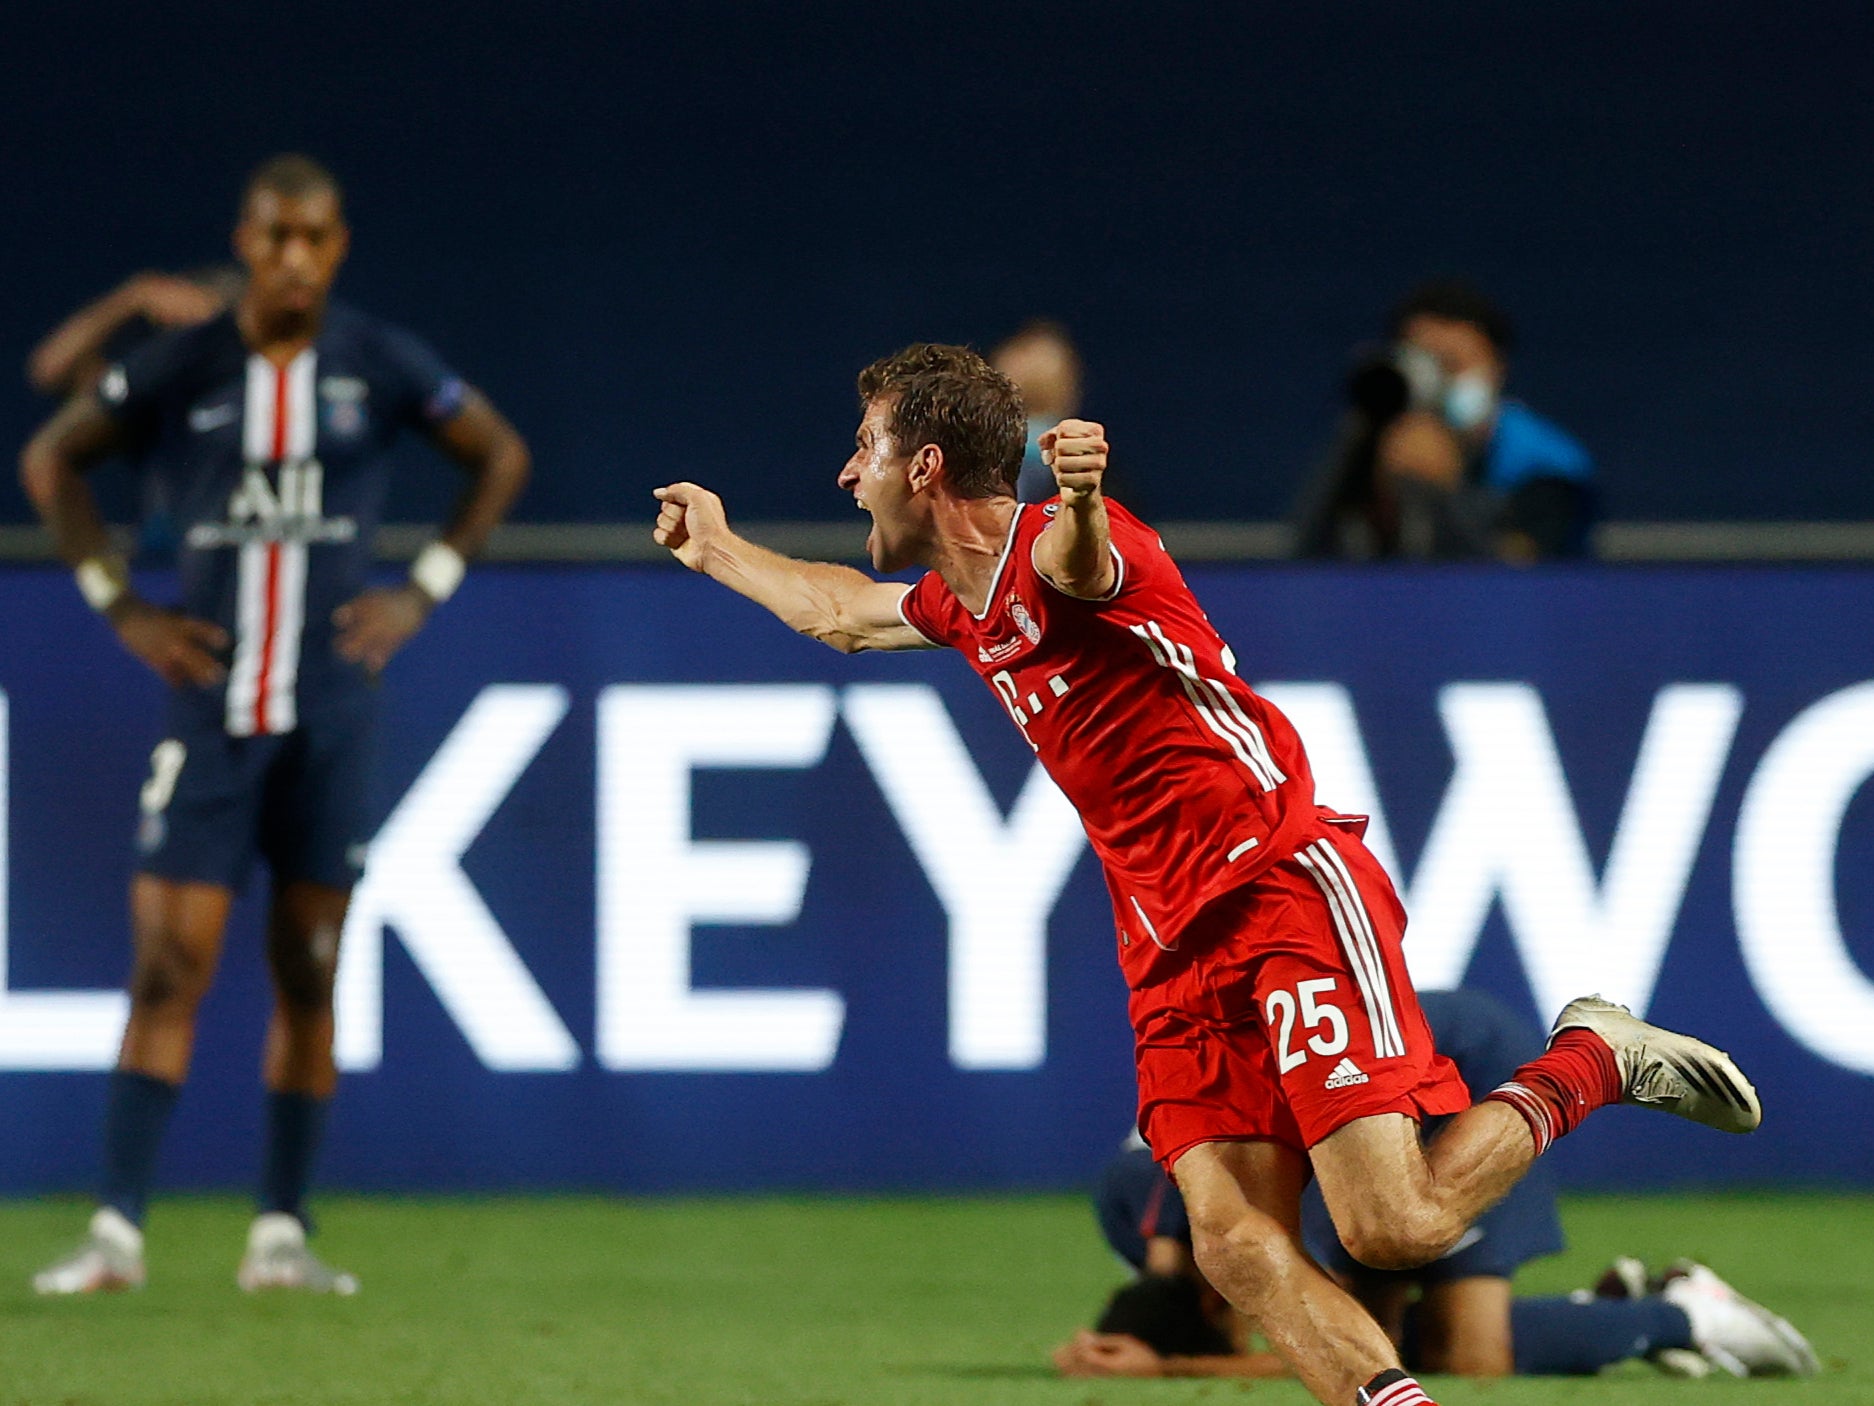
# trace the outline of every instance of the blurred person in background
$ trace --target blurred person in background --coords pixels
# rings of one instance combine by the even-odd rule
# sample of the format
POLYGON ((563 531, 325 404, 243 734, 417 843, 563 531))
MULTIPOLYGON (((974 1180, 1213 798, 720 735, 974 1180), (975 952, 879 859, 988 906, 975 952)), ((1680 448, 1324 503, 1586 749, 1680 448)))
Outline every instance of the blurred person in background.
MULTIPOLYGON (((26 363, 28 384, 43 394, 63 399, 91 392, 112 362, 120 361, 165 331, 197 325, 219 314, 241 295, 245 275, 237 265, 209 265, 180 274, 150 271, 135 274, 105 294, 73 312, 42 339, 26 363)), ((168 486, 161 475, 140 474, 139 552, 168 559, 175 546, 168 486)))
POLYGON ((1020 394, 1027 412, 1027 443, 1017 485, 1017 500, 1026 503, 1042 502, 1058 491, 1052 471, 1043 460, 1039 437, 1056 424, 1077 415, 1082 399, 1082 362, 1065 328, 1050 320, 1034 318, 993 349, 988 359, 992 366, 1009 378, 1020 394))
POLYGON ((343 923, 370 837, 369 775, 381 669, 455 587, 527 478, 528 450, 508 422, 418 339, 327 298, 350 242, 339 184, 310 158, 284 155, 265 162, 244 186, 233 243, 249 275, 232 308, 150 340, 106 370, 94 390, 72 397, 26 445, 21 478, 87 603, 108 621, 127 650, 171 685, 165 730, 142 790, 130 908, 134 950, 128 1022, 106 1099, 103 1185, 85 1242, 34 1278, 39 1293, 77 1294, 144 1284, 143 1217, 161 1142, 191 1062, 197 1011, 219 963, 228 915, 257 857, 271 870, 266 944, 275 997, 265 1045, 266 1141, 258 1206, 236 1277, 239 1287, 352 1293, 357 1282, 308 1250, 305 1200, 335 1086, 333 988, 343 923), (389 473, 386 451, 406 428, 420 431, 464 471, 468 484, 442 537, 419 553, 406 583, 370 589, 373 539, 389 473), (167 483, 180 533, 181 608, 170 610, 140 598, 110 543, 85 471, 117 454, 167 483))
MULTIPOLYGON (((1450 1251, 1426 1265, 1403 1271, 1372 1270, 1352 1258, 1340 1243, 1318 1188, 1310 1186, 1303 1203, 1303 1234, 1309 1254, 1353 1292, 1398 1346, 1403 1364, 1412 1371, 1473 1376, 1591 1374, 1620 1361, 1643 1358, 1673 1376, 1812 1375, 1819 1367, 1808 1342, 1787 1322, 1738 1294, 1707 1267, 1681 1260, 1656 1277, 1630 1256, 1617 1259, 1594 1290, 1556 1297, 1514 1298, 1511 1283, 1519 1266, 1565 1247, 1552 1181, 1539 1164, 1450 1251)), ((1105 1169, 1095 1193, 1095 1211, 1104 1239, 1138 1275, 1114 1294, 1092 1330, 1082 1329, 1052 1354, 1058 1370, 1069 1376, 1287 1376, 1289 1367, 1273 1352, 1249 1350, 1254 1323, 1235 1313, 1205 1279, 1193 1256, 1190 1223, 1177 1188, 1136 1136, 1105 1169)), ((1470 1088, 1498 1085, 1542 1050, 1542 1036, 1506 1005, 1480 990, 1419 993, 1437 1050, 1451 1059, 1470 1088)), ((1427 1120, 1428 1137, 1444 1119, 1427 1120)))
POLYGON ((1471 285, 1457 281, 1435 281, 1414 289, 1390 314, 1386 347, 1358 362, 1348 381, 1348 404, 1335 442, 1303 492, 1294 516, 1299 556, 1345 559, 1498 560, 1520 564, 1585 554, 1594 508, 1591 460, 1571 434, 1503 392, 1515 335, 1505 312, 1471 285))
POLYGON ((163 331, 196 325, 218 314, 239 297, 244 279, 237 266, 213 265, 178 274, 152 271, 137 274, 69 315, 34 347, 27 364, 27 381, 38 393, 63 398, 88 392, 96 385, 110 362, 121 359, 163 331))

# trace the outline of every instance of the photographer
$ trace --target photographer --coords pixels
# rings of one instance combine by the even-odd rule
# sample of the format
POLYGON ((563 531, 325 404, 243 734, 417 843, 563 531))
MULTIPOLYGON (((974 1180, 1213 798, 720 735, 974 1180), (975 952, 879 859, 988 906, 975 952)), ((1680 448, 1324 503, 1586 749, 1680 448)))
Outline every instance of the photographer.
POLYGON ((1593 507, 1590 458, 1567 431, 1501 394, 1514 335, 1503 311, 1467 283, 1442 280, 1417 287, 1390 315, 1387 347, 1357 363, 1347 382, 1349 405, 1331 451, 1309 484, 1295 515, 1298 556, 1349 559, 1497 559, 1518 564, 1584 554, 1593 507))

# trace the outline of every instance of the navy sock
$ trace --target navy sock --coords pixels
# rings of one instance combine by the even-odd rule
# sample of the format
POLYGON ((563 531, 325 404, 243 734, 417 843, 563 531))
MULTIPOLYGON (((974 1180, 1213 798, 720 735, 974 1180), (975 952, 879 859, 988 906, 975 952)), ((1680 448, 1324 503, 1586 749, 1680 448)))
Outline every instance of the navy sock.
POLYGON ((1693 1347, 1689 1321, 1682 1310, 1656 1295, 1637 1299, 1597 1299, 1582 1303, 1565 1298, 1515 1299, 1512 1308, 1512 1340, 1517 1375, 1589 1375, 1613 1363, 1644 1356, 1664 1348, 1693 1347))
POLYGON ((301 1093, 270 1092, 268 1097, 266 1150, 259 1196, 260 1211, 290 1214, 310 1227, 304 1204, 316 1156, 322 1141, 328 1100, 301 1093))
POLYGON ((157 1155, 181 1086, 146 1074, 119 1069, 112 1072, 108 1087, 104 1134, 104 1175, 99 1202, 118 1211, 134 1224, 142 1225, 157 1155))

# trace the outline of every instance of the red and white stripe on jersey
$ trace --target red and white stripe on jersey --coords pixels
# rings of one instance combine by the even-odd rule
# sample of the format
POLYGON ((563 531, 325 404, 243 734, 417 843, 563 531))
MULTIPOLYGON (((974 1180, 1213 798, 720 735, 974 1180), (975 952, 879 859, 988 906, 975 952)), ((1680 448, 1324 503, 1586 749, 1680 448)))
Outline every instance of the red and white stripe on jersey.
POLYGON ((1288 779, 1275 762, 1262 731, 1223 682, 1199 674, 1191 647, 1171 640, 1157 621, 1149 620, 1127 627, 1148 645, 1156 662, 1177 674, 1185 693, 1207 728, 1228 745, 1241 763, 1248 767, 1265 791, 1272 791, 1288 779))
POLYGON ((1374 1055, 1378 1058, 1402 1057, 1406 1052, 1379 943, 1359 891, 1341 855, 1328 840, 1319 839, 1296 852, 1296 859, 1313 878, 1328 903, 1337 935, 1358 986, 1369 1025, 1374 1055))
MULTIPOLYGON (((295 692, 304 619, 307 560, 307 543, 273 538, 246 542, 239 547, 234 649, 226 697, 226 728, 234 736, 277 734, 292 730, 297 724, 295 692)), ((282 488, 313 458, 316 434, 316 352, 308 348, 282 367, 257 354, 248 357, 244 412, 244 455, 250 474, 272 464, 282 488)), ((282 517, 299 517, 300 504, 280 503, 282 517)))

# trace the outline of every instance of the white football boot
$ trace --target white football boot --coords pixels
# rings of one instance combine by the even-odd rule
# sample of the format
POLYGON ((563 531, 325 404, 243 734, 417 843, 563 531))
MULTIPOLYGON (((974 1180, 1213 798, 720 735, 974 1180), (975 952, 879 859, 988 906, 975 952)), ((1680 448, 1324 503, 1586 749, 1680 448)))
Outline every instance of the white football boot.
POLYGON ((1786 1320, 1742 1295, 1707 1266, 1693 1261, 1677 1261, 1667 1269, 1660 1296, 1686 1312, 1699 1353, 1719 1368, 1735 1376, 1812 1376, 1821 1369, 1818 1359, 1807 1339, 1786 1320))
POLYGON ((143 1288, 146 1278, 143 1251, 142 1231, 113 1207, 99 1207, 89 1222, 87 1237, 79 1247, 33 1277, 34 1291, 43 1295, 72 1295, 143 1288))
MULTIPOLYGON (((1643 1261, 1631 1256, 1619 1256, 1609 1265, 1591 1290, 1580 1290, 1570 1295, 1570 1299, 1581 1304, 1597 1299, 1637 1300, 1658 1292, 1659 1285, 1649 1275, 1643 1261)), ((1713 1363, 1695 1348, 1657 1348, 1645 1359, 1666 1376, 1695 1379, 1709 1377, 1715 1369, 1713 1363)))
POLYGON ((1579 998, 1568 1004, 1557 1018, 1549 1039, 1568 1029, 1586 1029, 1599 1037, 1614 1050, 1622 1079, 1622 1102, 1657 1109, 1727 1132, 1752 1132, 1761 1123, 1761 1106, 1754 1087, 1726 1053, 1698 1039, 1658 1027, 1633 1016, 1627 1008, 1597 996, 1579 998))
POLYGON ((360 1284, 354 1275, 331 1268, 309 1250, 303 1225, 295 1216, 270 1211, 257 1216, 250 1228, 246 1250, 236 1275, 238 1287, 249 1293, 267 1289, 289 1289, 346 1296, 357 1293, 360 1284))

